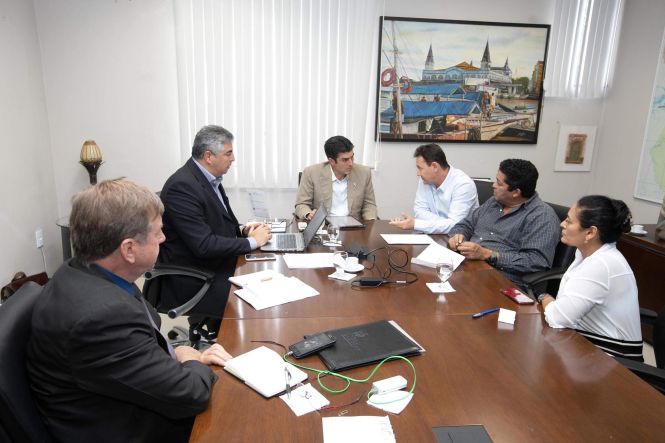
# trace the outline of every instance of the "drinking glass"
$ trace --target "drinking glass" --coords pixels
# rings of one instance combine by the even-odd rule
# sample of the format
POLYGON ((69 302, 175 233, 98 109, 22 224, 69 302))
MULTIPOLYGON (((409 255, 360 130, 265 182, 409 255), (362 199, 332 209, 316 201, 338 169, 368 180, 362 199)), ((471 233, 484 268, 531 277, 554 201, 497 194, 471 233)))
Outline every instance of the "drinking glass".
POLYGON ((346 261, 348 257, 348 253, 344 251, 336 251, 333 255, 333 263, 336 269, 335 274, 343 273, 346 265, 346 261))
POLYGON ((450 258, 440 258, 437 262, 436 267, 436 271, 442 285, 448 281, 452 274, 454 270, 453 264, 450 258))
POLYGON ((334 243, 338 243, 339 233, 339 227, 335 225, 331 224, 330 224, 327 229, 328 236, 330 241, 334 243))

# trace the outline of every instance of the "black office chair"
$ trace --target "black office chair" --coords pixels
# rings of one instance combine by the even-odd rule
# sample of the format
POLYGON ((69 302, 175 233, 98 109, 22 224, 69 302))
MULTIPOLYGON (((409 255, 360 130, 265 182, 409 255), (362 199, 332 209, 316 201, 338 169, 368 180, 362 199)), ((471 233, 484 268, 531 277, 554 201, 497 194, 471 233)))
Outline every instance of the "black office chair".
POLYGON ((0 375, 0 433, 0 440, 15 442, 51 442, 52 440, 37 409, 30 387, 26 370, 26 346, 30 336, 31 320, 33 309, 42 291, 42 287, 34 282, 25 282, 0 308, 0 375))
POLYGON ((472 178, 476 186, 477 190, 479 204, 481 205, 491 197, 493 196, 493 181, 488 178, 472 178))
MULTIPOLYGON (((529 296, 535 299, 539 295, 546 292, 554 296, 557 294, 561 278, 574 259, 576 249, 559 241, 556 247, 551 270, 536 272, 522 276, 522 280, 529 296)), ((561 222, 567 217, 569 207, 562 206, 548 202, 555 212, 561 222)))
POLYGON ((659 313, 646 309, 640 309, 641 322, 653 326, 653 346, 656 362, 656 367, 643 363, 619 357, 615 357, 615 359, 660 392, 665 395, 665 306, 659 313))
MULTIPOLYGON (((199 303, 206 295, 215 277, 214 273, 194 268, 164 264, 157 264, 152 270, 145 273, 145 282, 143 288, 143 293, 146 299, 158 312, 165 313, 172 319, 187 313, 199 303), (161 282, 160 278, 166 276, 177 276, 181 278, 191 278, 201 281, 201 286, 194 296, 181 306, 171 307, 163 305, 161 297, 161 282)), ((204 329, 205 319, 190 325, 189 332, 177 326, 167 333, 173 346, 184 344, 189 345, 197 349, 202 349, 209 346, 215 342, 216 334, 210 333, 204 329)))

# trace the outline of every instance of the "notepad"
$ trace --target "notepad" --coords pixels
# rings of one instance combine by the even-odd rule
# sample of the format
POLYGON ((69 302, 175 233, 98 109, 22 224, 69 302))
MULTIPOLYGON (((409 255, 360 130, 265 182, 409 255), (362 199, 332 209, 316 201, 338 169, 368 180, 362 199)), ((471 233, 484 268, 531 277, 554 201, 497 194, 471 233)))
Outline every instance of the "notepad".
POLYGON ((451 261, 455 269, 464 261, 465 257, 460 254, 449 249, 437 243, 432 243, 424 249, 418 256, 412 257, 411 262, 412 264, 416 264, 432 268, 435 268, 437 263, 442 259, 446 259, 451 261))
POLYGON ((336 344, 319 352, 319 356, 325 365, 332 371, 339 371, 377 362, 391 356, 396 355, 406 356, 419 354, 425 351, 420 345, 407 334, 393 321, 382 320, 377 322, 370 323, 324 332, 336 338, 336 344))
POLYGON ((247 385, 258 392, 265 397, 271 397, 285 391, 287 378, 285 372, 285 367, 290 374, 290 386, 293 387, 307 379, 307 374, 301 370, 285 362, 280 355, 264 346, 262 346, 229 360, 228 360, 224 369, 241 380, 247 385))

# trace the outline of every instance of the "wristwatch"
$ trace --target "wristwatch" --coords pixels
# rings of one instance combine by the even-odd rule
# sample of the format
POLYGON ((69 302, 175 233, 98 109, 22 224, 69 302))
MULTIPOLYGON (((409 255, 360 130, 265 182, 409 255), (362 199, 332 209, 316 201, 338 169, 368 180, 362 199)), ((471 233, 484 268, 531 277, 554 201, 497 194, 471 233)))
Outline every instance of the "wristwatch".
POLYGON ((541 293, 537 298, 538 303, 542 303, 545 297, 549 296, 549 294, 545 293, 541 293))
POLYGON ((489 265, 494 266, 497 264, 498 256, 497 252, 492 250, 491 253, 490 257, 486 260, 489 265))

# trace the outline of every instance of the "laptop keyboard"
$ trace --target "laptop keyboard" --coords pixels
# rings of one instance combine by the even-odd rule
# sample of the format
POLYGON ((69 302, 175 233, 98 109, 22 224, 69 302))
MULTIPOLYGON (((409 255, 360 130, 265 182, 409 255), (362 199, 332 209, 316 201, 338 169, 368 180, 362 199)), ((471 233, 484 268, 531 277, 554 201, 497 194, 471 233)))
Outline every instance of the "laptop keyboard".
POLYGON ((277 247, 280 249, 296 249, 297 245, 297 241, 298 235, 296 234, 286 234, 277 236, 277 247))

